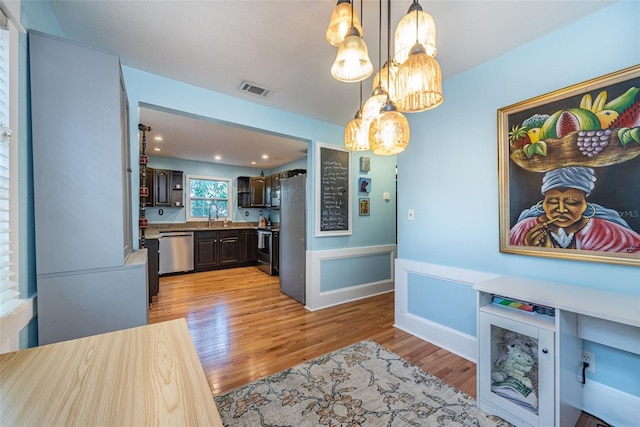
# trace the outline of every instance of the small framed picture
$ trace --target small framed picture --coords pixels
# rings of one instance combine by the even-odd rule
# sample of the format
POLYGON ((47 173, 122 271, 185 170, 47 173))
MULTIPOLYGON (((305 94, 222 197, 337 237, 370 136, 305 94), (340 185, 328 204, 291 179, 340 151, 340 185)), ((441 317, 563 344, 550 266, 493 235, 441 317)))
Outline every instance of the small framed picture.
POLYGON ((370 170, 370 157, 366 156, 361 156, 360 159, 360 171, 363 172, 369 172, 370 170))
POLYGON ((362 216, 369 216, 370 214, 370 199, 368 198, 359 198, 359 215, 362 216))
POLYGON ((359 192, 364 193, 368 193, 370 192, 371 184, 371 179, 369 178, 359 178, 359 192))

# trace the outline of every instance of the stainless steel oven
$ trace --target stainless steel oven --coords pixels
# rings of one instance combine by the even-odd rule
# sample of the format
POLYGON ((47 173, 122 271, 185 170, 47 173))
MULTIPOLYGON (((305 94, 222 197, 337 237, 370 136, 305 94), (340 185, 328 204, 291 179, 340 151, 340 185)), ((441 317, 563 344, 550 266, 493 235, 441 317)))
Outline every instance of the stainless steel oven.
POLYGON ((278 232, 273 230, 267 230, 259 229, 257 233, 258 238, 257 263, 258 268, 268 274, 272 275, 276 275, 277 273, 278 248, 277 243, 278 232))

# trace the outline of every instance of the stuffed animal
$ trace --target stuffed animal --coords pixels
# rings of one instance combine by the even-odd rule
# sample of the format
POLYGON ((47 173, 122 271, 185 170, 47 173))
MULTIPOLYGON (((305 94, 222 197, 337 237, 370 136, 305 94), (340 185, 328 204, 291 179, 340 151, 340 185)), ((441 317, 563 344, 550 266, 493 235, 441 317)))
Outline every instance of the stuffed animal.
POLYGON ((514 343, 507 346, 507 353, 499 358, 496 362, 496 370, 492 372, 491 376, 493 381, 498 382, 505 381, 510 377, 518 381, 528 388, 532 388, 532 382, 526 375, 530 372, 535 362, 534 358, 525 344, 514 343))

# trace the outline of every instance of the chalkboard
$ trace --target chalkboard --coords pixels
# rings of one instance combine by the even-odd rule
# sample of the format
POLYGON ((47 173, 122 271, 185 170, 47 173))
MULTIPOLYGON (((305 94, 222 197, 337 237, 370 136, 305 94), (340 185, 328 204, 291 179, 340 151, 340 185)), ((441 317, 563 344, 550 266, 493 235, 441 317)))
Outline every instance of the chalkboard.
POLYGON ((316 236, 327 236, 351 234, 350 181, 351 152, 331 145, 317 142, 316 158, 317 194, 318 194, 316 218, 316 236))

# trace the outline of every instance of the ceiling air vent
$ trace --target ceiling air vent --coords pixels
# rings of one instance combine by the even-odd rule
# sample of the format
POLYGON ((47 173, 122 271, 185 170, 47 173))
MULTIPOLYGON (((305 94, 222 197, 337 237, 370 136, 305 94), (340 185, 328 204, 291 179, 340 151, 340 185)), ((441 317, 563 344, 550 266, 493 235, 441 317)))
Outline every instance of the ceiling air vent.
POLYGON ((262 87, 250 82, 243 81, 239 88, 240 91, 245 92, 262 97, 268 97, 272 92, 272 90, 264 87, 262 87))

